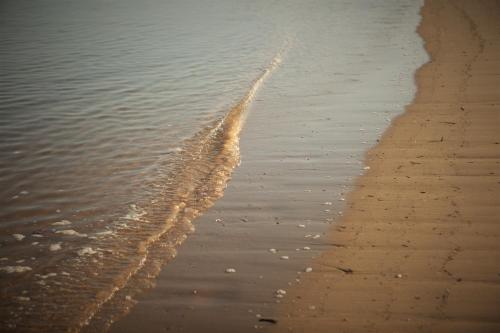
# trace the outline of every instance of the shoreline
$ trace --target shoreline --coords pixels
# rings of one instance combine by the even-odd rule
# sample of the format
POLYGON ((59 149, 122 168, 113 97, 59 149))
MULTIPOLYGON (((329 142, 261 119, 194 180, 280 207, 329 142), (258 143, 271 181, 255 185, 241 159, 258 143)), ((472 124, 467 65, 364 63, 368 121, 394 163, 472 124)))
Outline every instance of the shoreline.
POLYGON ((330 21, 336 7, 346 11, 342 25, 348 32, 347 36, 339 33, 337 42, 332 46, 322 37, 305 33, 289 51, 279 69, 273 74, 252 104, 240 140, 242 163, 234 172, 222 198, 210 209, 194 221, 196 232, 190 234, 175 259, 163 268, 153 289, 131 297, 136 304, 128 315, 113 322, 110 332, 165 331, 252 332, 273 326, 270 322, 261 322, 260 318, 275 318, 277 305, 283 300, 277 290, 287 290, 297 282, 297 273, 305 270, 313 259, 334 246, 325 236, 330 227, 336 223, 345 207, 344 196, 351 191, 354 179, 364 172, 362 162, 367 146, 375 144, 392 117, 403 112, 403 108, 414 96, 415 88, 413 77, 415 71, 427 58, 415 29, 420 19, 418 13, 422 2, 387 1, 368 13, 354 3, 344 7, 338 2, 312 9, 314 15, 325 15, 327 31, 333 31, 339 23, 330 21), (305 44, 312 49, 311 53, 304 53, 305 44), (394 61, 386 66, 388 57, 394 61), (363 19, 363 24, 355 23, 358 19, 363 19), (225 273, 231 268, 234 273, 225 273))
POLYGON ((495 218, 500 215, 500 181, 499 126, 500 96, 497 88, 500 84, 499 37, 494 31, 500 29, 498 4, 491 1, 472 2, 462 1, 425 1, 418 30, 425 42, 425 47, 431 59, 414 73, 418 88, 414 99, 405 112, 394 120, 377 145, 367 152, 365 162, 371 169, 357 180, 355 190, 349 194, 346 213, 340 223, 332 228, 329 241, 336 246, 315 259, 312 272, 302 277, 300 285, 289 289, 285 303, 280 306, 277 325, 270 331, 305 332, 329 332, 333 329, 342 332, 395 331, 414 332, 491 332, 500 330, 500 270, 500 226, 495 218))

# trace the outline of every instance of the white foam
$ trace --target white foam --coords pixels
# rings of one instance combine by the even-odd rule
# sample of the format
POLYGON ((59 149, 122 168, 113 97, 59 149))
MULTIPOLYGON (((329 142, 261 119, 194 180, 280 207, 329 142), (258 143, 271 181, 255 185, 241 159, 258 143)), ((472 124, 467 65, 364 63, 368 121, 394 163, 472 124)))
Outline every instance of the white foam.
POLYGON ((98 232, 94 235, 99 236, 103 236, 112 235, 115 233, 112 231, 108 230, 106 231, 98 232))
POLYGON ((98 252, 94 250, 90 247, 85 247, 77 251, 77 254, 80 256, 88 255, 92 255, 97 253, 98 252))
POLYGON ((173 147, 175 148, 171 148, 166 151, 168 152, 181 152, 184 150, 180 147, 173 147))
POLYGON ((56 233, 70 236, 87 237, 87 234, 83 234, 71 229, 66 229, 68 230, 62 230, 56 231, 56 233))
POLYGON ((63 220, 56 222, 52 223, 52 225, 59 226, 63 226, 72 224, 72 222, 67 220, 63 220))
POLYGON ((46 279, 50 277, 54 277, 57 276, 57 273, 49 273, 44 275, 38 274, 34 274, 38 277, 43 278, 41 279, 46 279))
POLYGON ((132 204, 131 203, 129 212, 124 216, 125 219, 130 220, 136 221, 140 221, 143 216, 146 215, 146 211, 138 207, 134 204, 132 204))
POLYGON ((4 267, 0 267, 0 271, 3 271, 10 274, 13 273, 22 273, 33 270, 32 269, 32 268, 28 266, 2 266, 4 267))

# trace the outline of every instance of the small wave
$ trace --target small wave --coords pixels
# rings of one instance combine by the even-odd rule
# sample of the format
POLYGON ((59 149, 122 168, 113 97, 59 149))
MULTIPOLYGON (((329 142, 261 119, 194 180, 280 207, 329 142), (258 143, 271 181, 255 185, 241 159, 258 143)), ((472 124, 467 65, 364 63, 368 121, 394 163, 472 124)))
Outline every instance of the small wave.
MULTIPOLYGON (((43 231, 46 242, 36 230, 27 238, 37 237, 36 247, 52 258, 47 265, 31 259, 39 266, 21 266, 7 265, 0 268, 1 273, 16 276, 16 281, 2 289, 2 301, 0 305, 0 321, 4 327, 25 331, 103 331, 115 320, 126 313, 135 303, 133 299, 143 289, 152 286, 162 267, 177 255, 177 249, 194 229, 192 221, 215 203, 222 196, 234 168, 240 163, 239 144, 239 135, 245 119, 245 112, 266 79, 280 63, 283 50, 278 53, 252 84, 247 92, 227 113, 224 117, 213 122, 179 146, 167 151, 176 155, 171 170, 165 178, 156 180, 163 188, 147 201, 130 205, 127 212, 113 223, 96 224, 96 230, 80 230, 75 222, 75 229, 69 228, 72 223, 67 220, 51 223, 49 228, 43 231), (46 323, 45 317, 51 317, 51 323, 46 323), (29 297, 29 306, 25 305, 29 297), (9 316, 12 311, 16 316, 9 316)), ((14 236, 21 245, 24 236, 14 236)))
POLYGON ((124 216, 124 219, 136 221, 140 221, 145 214, 146 216, 146 212, 145 210, 138 207, 134 204, 132 204, 131 206, 130 204, 130 209, 128 213, 124 216))
POLYGON ((176 249, 194 229, 192 221, 216 202, 222 196, 233 169, 240 163, 239 144, 239 135, 245 119, 245 111, 266 79, 282 61, 283 48, 272 60, 268 66, 254 82, 243 98, 220 120, 216 121, 187 141, 181 149, 175 149, 180 155, 180 162, 169 179, 171 184, 176 184, 168 187, 171 191, 166 191, 162 199, 153 201, 155 206, 143 209, 136 206, 131 206, 132 210, 127 214, 128 219, 135 220, 142 220, 154 225, 159 218, 162 227, 141 242, 141 251, 143 255, 134 270, 128 275, 127 280, 121 286, 114 289, 111 295, 103 302, 86 322, 84 331, 91 331, 109 327, 112 322, 127 312, 130 307, 134 304, 133 297, 140 290, 152 285, 162 266, 177 255, 176 249), (168 203, 169 207, 165 210, 170 212, 165 219, 161 219, 162 214, 157 215, 157 203, 168 203))

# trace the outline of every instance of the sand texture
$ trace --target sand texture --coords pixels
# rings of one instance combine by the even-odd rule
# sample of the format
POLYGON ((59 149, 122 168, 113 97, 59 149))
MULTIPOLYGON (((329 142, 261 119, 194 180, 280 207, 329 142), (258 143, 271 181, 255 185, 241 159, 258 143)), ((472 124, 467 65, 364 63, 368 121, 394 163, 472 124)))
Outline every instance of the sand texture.
POLYGON ((404 115, 395 120, 378 145, 367 154, 368 172, 358 180, 357 188, 349 197, 349 208, 342 222, 331 230, 331 242, 336 245, 313 262, 313 271, 303 278, 300 285, 290 290, 280 310, 276 331, 315 332, 500 332, 500 1, 459 1, 427 0, 422 10, 423 19, 418 31, 424 39, 431 61, 417 71, 418 94, 404 115))

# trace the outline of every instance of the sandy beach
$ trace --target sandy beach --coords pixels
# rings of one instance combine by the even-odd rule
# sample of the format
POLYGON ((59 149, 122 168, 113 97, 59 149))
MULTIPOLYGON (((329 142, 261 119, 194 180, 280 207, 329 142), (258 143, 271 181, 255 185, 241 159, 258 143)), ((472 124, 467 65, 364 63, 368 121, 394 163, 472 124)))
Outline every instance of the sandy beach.
POLYGON ((343 220, 330 231, 329 238, 337 246, 322 254, 312 265, 313 271, 302 278, 300 285, 289 290, 285 303, 280 308, 276 331, 305 332, 500 332, 500 107, 500 14, 500 4, 496 1, 453 1, 427 0, 422 10, 422 21, 418 31, 424 39, 431 61, 420 68, 416 74, 418 93, 413 103, 406 108, 406 113, 395 120, 378 145, 367 153, 366 163, 371 169, 358 180, 356 188, 348 197, 349 207, 343 220))

